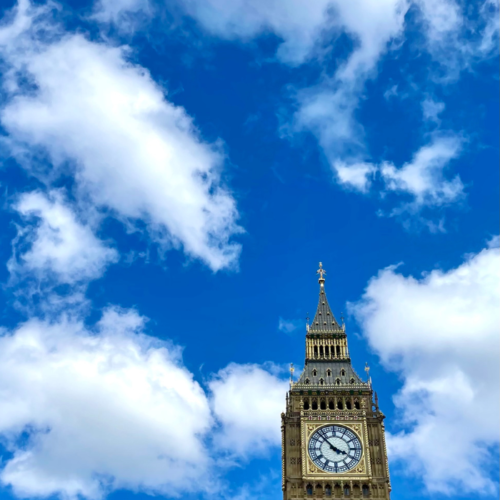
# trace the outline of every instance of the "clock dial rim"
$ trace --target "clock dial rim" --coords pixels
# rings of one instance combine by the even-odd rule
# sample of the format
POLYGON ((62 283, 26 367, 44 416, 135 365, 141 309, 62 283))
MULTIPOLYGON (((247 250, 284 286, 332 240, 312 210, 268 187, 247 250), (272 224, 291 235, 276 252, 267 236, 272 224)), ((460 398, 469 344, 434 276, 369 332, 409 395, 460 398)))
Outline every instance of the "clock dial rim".
MULTIPOLYGON (((307 446, 307 453, 309 458, 314 465, 324 473, 335 474, 349 473, 359 465, 363 457, 364 451, 364 447, 360 435, 350 427, 339 423, 330 423, 316 428, 310 435, 307 446), (330 460, 324 464, 317 458, 313 458, 311 455, 311 444, 315 436, 319 434, 322 439, 323 437, 323 446, 325 437, 320 433, 325 429, 334 427, 344 430, 343 436, 349 431, 354 437, 350 439, 356 439, 359 446, 359 452, 349 458, 353 459, 349 463, 355 462, 350 466, 342 459, 335 462, 330 460), (333 468, 333 464, 335 464, 335 470, 327 470, 333 468), (337 464, 343 464, 339 468, 337 464), (340 468, 343 470, 336 470, 340 468)), ((348 443, 340 437, 329 437, 329 440, 334 439, 341 441, 347 445, 344 449, 348 448, 348 443)))

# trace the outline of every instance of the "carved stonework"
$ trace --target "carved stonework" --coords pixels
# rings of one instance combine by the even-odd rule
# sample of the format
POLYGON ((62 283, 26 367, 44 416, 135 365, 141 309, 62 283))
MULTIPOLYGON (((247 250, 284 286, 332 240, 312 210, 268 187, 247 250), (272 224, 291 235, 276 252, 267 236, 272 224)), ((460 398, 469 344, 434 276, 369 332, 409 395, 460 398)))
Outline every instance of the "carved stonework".
POLYGON ((371 383, 363 381, 356 373, 351 365, 345 328, 337 323, 326 298, 324 270, 321 275, 318 311, 306 334, 306 362, 303 372, 297 381, 293 381, 287 399, 286 413, 282 415, 282 444, 283 500, 303 500, 307 498, 321 498, 330 496, 331 487, 331 498, 344 498, 344 487, 350 488, 349 498, 365 497, 389 500, 391 490, 385 441, 384 416, 378 407, 372 412, 373 392, 371 383), (312 496, 307 492, 308 487, 313 489, 312 496))

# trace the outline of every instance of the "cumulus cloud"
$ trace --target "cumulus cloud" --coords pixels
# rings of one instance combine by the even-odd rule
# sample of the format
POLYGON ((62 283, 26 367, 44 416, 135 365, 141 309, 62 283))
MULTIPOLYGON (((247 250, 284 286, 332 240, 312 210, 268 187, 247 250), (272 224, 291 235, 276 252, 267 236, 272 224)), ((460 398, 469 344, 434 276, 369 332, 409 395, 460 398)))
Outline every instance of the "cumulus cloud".
POLYGON ((180 495, 195 492, 224 496, 219 478, 228 467, 243 459, 264 453, 268 448, 280 446, 280 414, 283 409, 287 384, 276 367, 232 364, 210 377, 206 392, 183 365, 180 347, 145 334, 145 319, 135 311, 109 306, 95 325, 86 324, 78 310, 73 309, 46 319, 32 318, 12 329, 0 329, 0 437, 10 456, 4 458, 0 472, 0 484, 11 487, 17 497, 47 497, 53 495, 69 498, 99 499, 117 489, 141 490, 156 494, 180 495))
POLYGON ((46 194, 38 191, 22 194, 14 205, 15 210, 21 215, 25 224, 19 228, 19 233, 14 246, 14 255, 8 263, 9 271, 16 277, 34 276, 39 280, 53 280, 58 283, 74 284, 80 282, 95 279, 101 276, 108 265, 118 260, 118 253, 95 236, 89 221, 86 223, 79 220, 61 191, 53 190, 46 194))
POLYGON ((73 175, 76 181, 76 193, 81 198, 90 199, 95 205, 128 223, 145 222, 152 239, 166 247, 182 247, 188 256, 200 259, 215 271, 236 264, 241 245, 231 242, 232 236, 242 230, 235 224, 238 216, 235 200, 221 180, 221 170, 224 157, 219 144, 205 142, 186 111, 168 101, 162 88, 154 82, 146 69, 130 62, 130 48, 91 41, 79 34, 59 34, 57 26, 41 11, 22 1, 12 22, 4 25, 0 32, 0 52, 9 69, 4 74, 4 99, 0 114, 0 120, 8 135, 7 143, 11 152, 24 166, 48 183, 61 175, 73 175))
POLYGON ((106 311, 96 327, 90 330, 80 321, 68 317, 46 323, 33 318, 12 331, 4 331, 0 339, 0 395, 2 410, 0 417, 0 431, 13 456, 5 462, 0 477, 3 484, 11 486, 15 494, 22 497, 45 496, 57 494, 72 498, 81 495, 94 500, 113 488, 142 488, 152 491, 173 493, 194 488, 205 490, 212 488, 208 473, 212 463, 202 440, 213 424, 206 394, 182 364, 179 349, 142 334, 145 320, 134 312, 111 308, 106 311))
POLYGON ((500 254, 495 239, 481 252, 467 256, 461 265, 448 271, 434 270, 423 275, 420 279, 404 276, 394 267, 386 268, 370 281, 361 300, 350 308, 362 326, 364 334, 386 368, 397 371, 403 379, 403 387, 393 400, 400 413, 401 432, 389 436, 388 442, 392 460, 401 463, 409 473, 422 478, 428 490, 450 495, 467 492, 495 494, 496 484, 489 475, 492 451, 499 442, 498 422, 500 393, 498 367, 500 310, 499 303, 500 254))
POLYGON ((250 364, 246 365, 231 364, 219 372, 209 383, 209 388, 211 392, 211 404, 214 414, 221 426, 215 437, 216 447, 227 451, 232 455, 249 455, 263 452, 270 446, 279 446, 281 442, 281 427, 280 415, 284 407, 285 394, 288 389, 288 381, 280 377, 275 368, 250 364))

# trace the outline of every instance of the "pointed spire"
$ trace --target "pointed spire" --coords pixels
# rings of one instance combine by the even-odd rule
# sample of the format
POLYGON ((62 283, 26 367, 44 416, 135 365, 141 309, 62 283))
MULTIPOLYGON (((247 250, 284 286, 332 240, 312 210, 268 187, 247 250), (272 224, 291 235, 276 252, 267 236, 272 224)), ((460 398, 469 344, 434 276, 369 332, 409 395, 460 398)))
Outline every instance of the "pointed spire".
POLYGON ((323 269, 321 261, 317 273, 321 276, 318 280, 320 287, 319 300, 317 310, 312 323, 309 327, 308 332, 311 333, 318 333, 337 332, 341 329, 332 312, 327 299, 324 286, 326 271, 323 269))

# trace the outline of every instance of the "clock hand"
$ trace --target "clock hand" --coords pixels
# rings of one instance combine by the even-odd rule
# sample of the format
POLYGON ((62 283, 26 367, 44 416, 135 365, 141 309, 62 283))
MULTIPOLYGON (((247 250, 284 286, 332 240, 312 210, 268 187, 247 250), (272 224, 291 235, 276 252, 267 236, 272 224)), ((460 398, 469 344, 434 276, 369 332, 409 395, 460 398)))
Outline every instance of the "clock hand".
POLYGON ((328 444, 332 450, 336 452, 337 453, 341 453, 346 455, 348 454, 344 451, 337 448, 333 445, 326 439, 325 439, 328 444))

